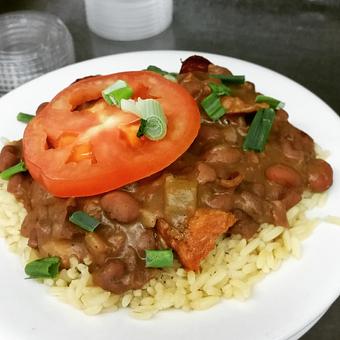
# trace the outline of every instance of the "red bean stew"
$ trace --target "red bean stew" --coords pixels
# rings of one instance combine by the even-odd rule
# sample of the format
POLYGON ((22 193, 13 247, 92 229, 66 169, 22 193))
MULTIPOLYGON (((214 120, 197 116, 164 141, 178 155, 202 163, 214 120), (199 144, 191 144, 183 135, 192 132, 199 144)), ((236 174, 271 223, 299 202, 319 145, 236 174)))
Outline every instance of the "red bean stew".
MULTIPOLYGON (((282 109, 277 110, 264 152, 245 151, 242 145, 256 111, 270 107, 266 102, 256 103, 257 94, 254 84, 247 81, 241 84, 228 84, 231 93, 219 97, 227 113, 217 120, 212 122, 201 107, 201 125, 198 135, 188 150, 169 166, 153 175, 110 192, 95 196, 85 197, 58 198, 51 195, 27 173, 19 173, 10 178, 7 190, 23 203, 28 213, 21 227, 21 234, 28 238, 28 245, 36 250, 41 257, 56 256, 60 258, 62 267, 68 268, 70 257, 75 256, 82 262, 86 256, 91 259, 90 269, 95 284, 114 293, 121 293, 127 290, 140 288, 149 280, 159 273, 159 269, 145 268, 145 250, 172 248, 185 269, 198 271, 201 262, 213 248, 218 237, 239 234, 248 240, 255 234, 262 222, 288 227, 286 212, 300 201, 304 191, 323 192, 332 185, 332 167, 325 161, 316 157, 313 138, 289 123, 287 112, 282 109), (88 232, 71 223, 68 218, 74 211, 83 211, 101 222, 94 232, 88 232)), ((212 91, 210 84, 222 85, 222 79, 211 75, 233 75, 228 69, 215 65, 202 57, 194 56, 184 61, 177 80, 191 95, 199 105, 212 91)), ((19 162, 22 156, 21 141, 4 146, 0 155, 0 172, 19 162)))

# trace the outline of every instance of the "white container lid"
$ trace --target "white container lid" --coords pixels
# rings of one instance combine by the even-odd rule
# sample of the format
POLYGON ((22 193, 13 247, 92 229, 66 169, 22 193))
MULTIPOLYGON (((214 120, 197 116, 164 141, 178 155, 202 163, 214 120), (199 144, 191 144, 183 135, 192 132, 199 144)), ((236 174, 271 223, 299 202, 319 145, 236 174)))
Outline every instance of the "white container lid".
POLYGON ((172 22, 173 8, 173 0, 85 0, 87 22, 90 29, 98 35, 107 39, 124 41, 144 39, 158 34, 165 30, 172 22))

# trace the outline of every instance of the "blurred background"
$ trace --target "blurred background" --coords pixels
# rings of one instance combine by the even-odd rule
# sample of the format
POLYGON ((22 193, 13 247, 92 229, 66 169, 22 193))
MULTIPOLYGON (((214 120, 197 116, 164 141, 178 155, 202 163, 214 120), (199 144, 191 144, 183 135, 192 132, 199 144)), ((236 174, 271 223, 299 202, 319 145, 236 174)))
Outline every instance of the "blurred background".
MULTIPOLYGON (((101 56, 131 51, 168 49, 202 51, 225 55, 250 61, 272 69, 293 79, 309 89, 320 97, 340 114, 340 0, 179 0, 174 0, 174 12, 172 24, 163 32, 150 38, 134 41, 113 41, 102 38, 90 31, 86 21, 84 0, 0 0, 0 14, 20 10, 37 10, 57 15, 64 23, 70 32, 74 42, 75 62, 101 56)), ((302 339, 307 340, 340 340, 340 300, 337 300, 325 315, 302 339)), ((321 117, 319 112, 311 112, 311 119, 319 121, 321 117)))

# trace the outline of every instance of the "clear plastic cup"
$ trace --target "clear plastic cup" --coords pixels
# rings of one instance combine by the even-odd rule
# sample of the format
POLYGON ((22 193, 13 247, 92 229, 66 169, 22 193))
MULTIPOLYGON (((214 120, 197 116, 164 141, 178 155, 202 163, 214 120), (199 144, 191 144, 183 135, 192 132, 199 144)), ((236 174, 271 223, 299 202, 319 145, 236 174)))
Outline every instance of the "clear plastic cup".
POLYGON ((62 21, 57 17, 53 15, 45 13, 33 11, 18 11, 0 15, 0 95, 6 93, 24 83, 43 74, 71 63, 75 62, 73 40, 68 30, 62 21))
POLYGON ((173 0, 85 0, 86 15, 89 28, 98 35, 107 39, 125 41, 144 39, 158 34, 165 30, 172 22, 173 10, 173 0))

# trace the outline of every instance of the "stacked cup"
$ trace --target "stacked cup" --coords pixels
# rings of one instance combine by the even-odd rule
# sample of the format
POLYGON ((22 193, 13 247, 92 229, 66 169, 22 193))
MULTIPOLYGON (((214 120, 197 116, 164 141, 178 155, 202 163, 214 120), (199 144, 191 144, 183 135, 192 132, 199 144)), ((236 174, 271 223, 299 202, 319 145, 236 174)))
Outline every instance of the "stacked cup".
POLYGON ((124 41, 144 39, 158 34, 167 28, 171 24, 173 9, 173 0, 85 0, 87 21, 91 31, 102 37, 113 40, 119 40, 124 41))
POLYGON ((74 62, 74 50, 72 37, 66 27, 60 19, 53 15, 34 11, 19 11, 0 15, 0 95, 1 95, 22 84, 47 72, 61 67, 74 62))

